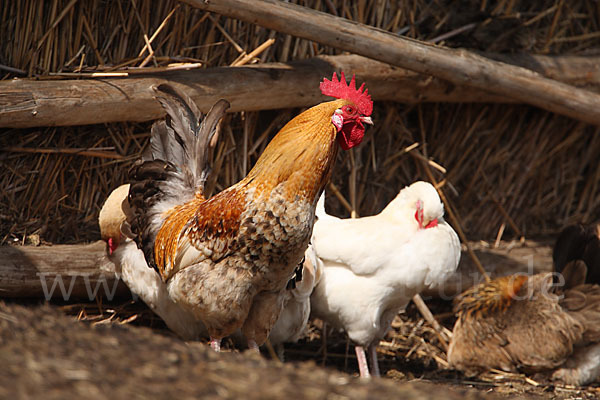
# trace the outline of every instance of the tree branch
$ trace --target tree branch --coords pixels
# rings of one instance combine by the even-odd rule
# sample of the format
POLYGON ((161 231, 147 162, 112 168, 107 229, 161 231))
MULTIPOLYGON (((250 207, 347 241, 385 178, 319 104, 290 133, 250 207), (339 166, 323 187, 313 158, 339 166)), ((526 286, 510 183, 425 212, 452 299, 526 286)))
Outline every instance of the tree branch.
POLYGON ((451 49, 409 39, 345 19, 290 3, 273 0, 180 0, 194 7, 244 21, 351 52, 417 72, 445 79, 457 85, 467 85, 489 93, 506 97, 600 126, 600 95, 549 79, 527 69, 491 60, 468 51, 451 49))
MULTIPOLYGON (((374 99, 378 101, 396 101, 406 103, 429 102, 515 102, 510 98, 499 96, 464 86, 457 86, 447 81, 416 73, 356 55, 322 56, 307 60, 289 63, 274 63, 240 67, 226 67, 172 72, 160 75, 126 78, 40 81, 26 80, 0 81, 0 127, 21 128, 44 126, 64 126, 126 121, 143 121, 161 118, 163 110, 153 97, 152 86, 167 82, 180 88, 190 95, 203 111, 207 111, 219 98, 227 98, 232 104, 232 111, 251 111, 269 109, 311 106, 325 99, 320 93, 317 84, 324 77, 330 77, 333 72, 342 70, 349 74, 356 74, 358 82, 365 82, 374 99)), ((600 60, 581 57, 554 57, 521 55, 512 57, 509 61, 518 64, 525 64, 541 73, 576 84, 600 87, 600 60)))

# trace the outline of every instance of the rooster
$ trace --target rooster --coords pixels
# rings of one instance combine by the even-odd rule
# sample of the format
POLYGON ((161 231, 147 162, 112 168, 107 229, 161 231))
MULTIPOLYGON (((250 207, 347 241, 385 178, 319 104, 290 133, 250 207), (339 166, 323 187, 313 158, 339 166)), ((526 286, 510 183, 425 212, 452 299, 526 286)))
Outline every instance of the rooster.
POLYGON ((490 282, 480 284, 464 292, 455 299, 455 309, 457 317, 448 351, 448 361, 451 366, 471 376, 492 368, 507 371, 532 373, 537 372, 551 374, 551 378, 573 385, 582 385, 592 382, 600 376, 600 285, 585 284, 586 266, 580 259, 567 264, 563 272, 566 284, 562 289, 554 286, 551 272, 531 276, 515 275, 498 278, 490 282))
POLYGON ((127 228, 127 216, 130 212, 128 200, 129 184, 119 186, 112 192, 106 200, 99 214, 99 225, 102 239, 107 242, 107 251, 111 260, 115 265, 115 272, 129 288, 133 294, 137 296, 164 321, 167 326, 180 337, 185 340, 195 340, 207 335, 206 328, 191 312, 172 301, 168 293, 166 284, 162 280, 158 272, 148 267, 142 251, 138 249, 134 241, 122 231, 127 228))
POLYGON ((554 268, 556 272, 562 272, 567 264, 571 261, 578 259, 584 261, 588 269, 585 282, 600 284, 600 223, 587 226, 581 224, 569 226, 562 230, 555 243, 553 250, 553 256, 554 268))
MULTIPOLYGON (((303 256, 312 232, 316 202, 330 176, 339 146, 346 150, 358 145, 363 139, 366 124, 371 124, 372 102, 364 85, 356 89, 354 76, 348 86, 343 73, 340 79, 334 74, 332 80, 325 79, 320 85, 321 93, 337 98, 310 108, 287 123, 273 138, 246 177, 239 182, 208 199, 203 194, 204 181, 203 154, 212 130, 202 130, 198 123, 198 112, 192 102, 162 84, 158 89, 162 92, 157 97, 167 112, 167 120, 153 126, 151 154, 131 168, 129 202, 132 210, 131 231, 148 264, 156 269, 167 286, 168 293, 173 300, 194 314, 207 328, 213 349, 219 352, 221 339, 241 328, 250 348, 255 349, 265 341, 281 310, 287 284, 303 256)), ((203 125, 214 127, 204 119, 203 125)))
MULTIPOLYGON (((98 221, 102 238, 107 244, 108 256, 115 265, 115 271, 133 293, 137 296, 164 321, 169 328, 184 340, 198 339, 207 335, 206 328, 193 314, 172 301, 168 294, 167 287, 156 270, 148 268, 143 252, 137 248, 136 244, 123 233, 129 208, 128 200, 129 184, 125 184, 112 191, 101 208, 98 221)), ((284 296, 283 307, 279 318, 271 330, 269 338, 272 344, 279 350, 280 358, 283 353, 282 344, 288 342, 297 342, 305 330, 310 312, 310 295, 321 274, 322 262, 316 258, 313 247, 309 246, 305 253, 305 260, 302 264, 301 273, 297 280, 291 280, 284 296)), ((237 343, 242 343, 241 332, 236 332, 231 338, 237 343)))
POLYGON ((325 263, 322 276, 311 297, 312 314, 337 328, 345 330, 354 343, 361 377, 379 376, 376 347, 385 334, 396 314, 405 308, 412 297, 426 288, 440 285, 456 270, 460 256, 460 242, 455 232, 443 219, 443 205, 435 188, 427 182, 416 182, 402 190, 392 202, 378 215, 353 219, 340 219, 326 214, 323 197, 317 208, 318 219, 314 228, 312 242, 318 257, 325 263), (367 346, 371 365, 370 372, 365 352, 367 346))

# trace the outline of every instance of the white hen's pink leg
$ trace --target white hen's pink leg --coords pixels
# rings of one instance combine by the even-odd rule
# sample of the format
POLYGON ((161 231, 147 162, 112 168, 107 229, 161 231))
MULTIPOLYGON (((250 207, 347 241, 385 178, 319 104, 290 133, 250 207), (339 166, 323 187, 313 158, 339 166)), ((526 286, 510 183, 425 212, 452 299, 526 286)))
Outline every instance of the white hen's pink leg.
POLYGON ((376 352, 377 345, 373 343, 368 346, 369 361, 371 368, 372 375, 375 377, 379 377, 380 376, 380 372, 378 364, 377 351, 376 352))
POLYGON ((358 362, 360 374, 360 377, 365 378, 370 378, 369 368, 368 367, 366 355, 363 347, 361 346, 355 346, 355 350, 358 362))
POLYGON ((210 343, 210 347, 216 352, 220 352, 221 339, 219 339, 211 338, 210 343))

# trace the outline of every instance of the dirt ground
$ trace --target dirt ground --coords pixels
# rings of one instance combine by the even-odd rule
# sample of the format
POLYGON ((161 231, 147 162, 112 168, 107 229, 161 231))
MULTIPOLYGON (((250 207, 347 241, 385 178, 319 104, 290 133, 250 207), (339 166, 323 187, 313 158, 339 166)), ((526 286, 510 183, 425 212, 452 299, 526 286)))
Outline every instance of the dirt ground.
MULTIPOLYGON (((203 343, 182 341, 167 330, 162 322, 143 304, 126 298, 109 303, 43 304, 38 301, 0 301, 0 398, 80 398, 107 399, 160 397, 228 399, 233 398, 338 398, 477 399, 481 398, 586 399, 600 398, 600 388, 596 385, 583 388, 566 387, 549 382, 542 376, 526 377, 522 375, 497 372, 469 379, 447 367, 443 344, 434 330, 424 321, 413 304, 393 322, 392 329, 378 349, 383 377, 379 379, 359 380, 353 348, 342 333, 328 331, 324 342, 322 327, 318 320, 310 326, 307 337, 296 344, 285 345, 285 364, 271 358, 265 349, 262 355, 236 351, 232 343, 225 343, 223 354, 214 353, 203 343)), ((532 255, 539 261, 536 269, 544 269, 549 257, 549 245, 503 243, 498 249, 481 242, 476 251, 495 273, 522 267, 532 255)), ((449 301, 429 300, 428 304, 436 318, 450 330, 454 321, 449 301)), ((469 269, 469 260, 464 260, 461 268, 469 269)))

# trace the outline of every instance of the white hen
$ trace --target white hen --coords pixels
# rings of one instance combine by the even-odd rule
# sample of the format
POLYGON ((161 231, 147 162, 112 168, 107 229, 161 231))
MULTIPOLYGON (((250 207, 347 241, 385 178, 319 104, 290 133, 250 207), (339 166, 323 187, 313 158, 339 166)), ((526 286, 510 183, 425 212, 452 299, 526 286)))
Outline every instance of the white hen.
POLYGON ((460 256, 460 242, 455 232, 443 219, 443 205, 437 192, 431 184, 424 182, 416 182, 402 190, 392 202, 378 215, 354 219, 341 219, 325 214, 323 195, 316 210, 318 218, 313 231, 312 244, 318 256, 324 263, 323 274, 311 297, 312 314, 337 328, 345 330, 355 345, 361 376, 366 377, 370 375, 364 348, 368 348, 372 375, 379 376, 376 347, 387 331, 395 315, 406 307, 411 298, 426 288, 431 288, 441 284, 456 270, 460 256))
POLYGON ((207 336, 207 332, 203 324, 193 316, 193 314, 171 300, 168 294, 166 285, 155 270, 148 267, 142 251, 137 246, 134 241, 126 237, 121 230, 128 226, 123 224, 129 211, 129 204, 127 200, 129 184, 116 188, 108 197, 99 214, 99 223, 102 239, 107 242, 109 257, 116 265, 116 272, 134 294, 140 297, 144 303, 154 311, 166 324, 169 328, 184 340, 198 339, 203 336, 207 336))
POLYGON ((313 247, 309 245, 305 253, 305 257, 300 281, 296 283, 296 287, 286 291, 282 310, 278 319, 271 331, 269 337, 270 342, 278 348, 279 356, 281 360, 283 357, 283 349, 282 344, 289 342, 297 342, 305 332, 311 309, 310 304, 310 297, 316 284, 319 282, 323 268, 323 263, 317 257, 313 247))

